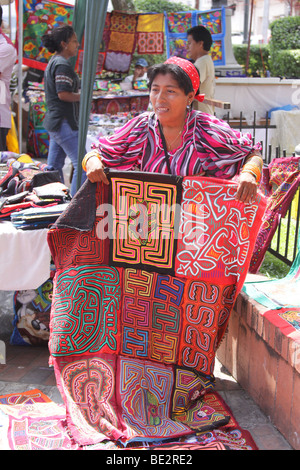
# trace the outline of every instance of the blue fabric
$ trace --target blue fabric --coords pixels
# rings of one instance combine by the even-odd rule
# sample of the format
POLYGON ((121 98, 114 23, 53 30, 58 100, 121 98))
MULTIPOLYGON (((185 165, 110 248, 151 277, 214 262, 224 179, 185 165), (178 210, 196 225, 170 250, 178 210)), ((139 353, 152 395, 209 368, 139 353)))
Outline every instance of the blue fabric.
MULTIPOLYGON (((60 172, 61 182, 64 182, 63 171, 64 162, 67 155, 70 159, 74 168, 74 172, 71 185, 71 193, 72 197, 76 193, 77 187, 78 159, 78 131, 72 129, 66 120, 64 120, 59 130, 55 132, 49 132, 50 140, 47 164, 60 172)), ((86 175, 83 171, 81 180, 81 184, 85 181, 86 175)))

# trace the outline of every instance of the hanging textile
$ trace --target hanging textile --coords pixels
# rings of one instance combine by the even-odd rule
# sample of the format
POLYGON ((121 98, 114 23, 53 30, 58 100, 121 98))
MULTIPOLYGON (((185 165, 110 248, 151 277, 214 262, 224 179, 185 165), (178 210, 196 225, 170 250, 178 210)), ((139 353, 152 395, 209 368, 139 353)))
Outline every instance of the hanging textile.
POLYGON ((42 45, 41 38, 47 31, 56 27, 63 23, 67 23, 72 24, 74 7, 56 0, 51 0, 46 2, 41 0, 16 0, 17 25, 19 22, 18 14, 19 10, 19 1, 23 1, 23 64, 36 69, 45 70, 51 55, 42 45))
POLYGON ((110 17, 110 32, 106 54, 105 69, 109 71, 126 73, 129 70, 132 59, 132 55, 136 46, 136 32, 138 15, 115 11, 112 11, 110 17))
POLYGON ((137 33, 137 51, 139 55, 148 54, 164 54, 164 13, 154 13, 152 14, 141 14, 138 16, 137 33))
POLYGON ((225 331, 232 307, 245 279, 254 243, 264 209, 264 199, 259 195, 253 205, 245 205, 235 200, 236 184, 213 178, 183 177, 143 173, 109 171, 110 185, 93 185, 87 181, 74 197, 68 208, 49 232, 48 241, 56 268, 54 283, 49 346, 58 384, 66 404, 68 427, 76 442, 85 445, 110 440, 126 444, 141 440, 151 442, 156 439, 175 439, 198 431, 213 429, 226 423, 226 417, 205 401, 206 392, 212 391, 215 353, 225 331))
POLYGON ((210 52, 215 65, 225 65, 226 61, 225 54, 225 37, 226 31, 225 8, 203 12, 199 11, 193 11, 170 13, 165 13, 165 27, 166 41, 167 57, 177 55, 183 57, 187 57, 187 30, 193 26, 202 25, 208 29, 212 35, 213 43, 210 52))
POLYGON ((47 108, 45 100, 41 97, 36 98, 38 99, 32 98, 30 101, 29 107, 28 126, 28 131, 27 150, 29 154, 33 157, 38 158, 47 158, 48 154, 49 144, 49 133, 45 129, 43 123, 45 115, 47 108))

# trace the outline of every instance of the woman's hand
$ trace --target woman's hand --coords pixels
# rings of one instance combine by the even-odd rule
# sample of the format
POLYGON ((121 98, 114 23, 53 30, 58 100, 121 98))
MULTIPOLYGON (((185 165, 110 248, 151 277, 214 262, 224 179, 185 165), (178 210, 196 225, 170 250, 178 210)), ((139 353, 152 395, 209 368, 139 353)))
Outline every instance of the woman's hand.
POLYGON ((104 167, 102 161, 96 156, 92 156, 90 157, 89 157, 86 163, 86 170, 87 178, 88 178, 90 182, 94 183, 98 182, 102 182, 105 184, 109 184, 109 182, 104 172, 104 167))
POLYGON ((237 191, 236 198, 237 200, 246 204, 248 203, 252 203, 254 200, 256 196, 258 187, 257 185, 255 176, 250 173, 244 172, 240 174, 239 183, 237 191))

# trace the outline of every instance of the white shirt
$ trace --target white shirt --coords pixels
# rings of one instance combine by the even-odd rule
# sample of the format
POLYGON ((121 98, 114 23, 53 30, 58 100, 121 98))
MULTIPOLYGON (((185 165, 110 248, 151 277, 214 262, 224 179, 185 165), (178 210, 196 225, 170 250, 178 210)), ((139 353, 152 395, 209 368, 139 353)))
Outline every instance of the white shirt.
POLYGON ((1 74, 0 79, 5 87, 5 95, 1 101, 0 108, 0 128, 11 128, 11 97, 9 87, 13 67, 15 63, 17 56, 16 50, 14 46, 9 42, 7 36, 3 34, 0 27, 0 70, 1 74))
MULTIPOLYGON (((194 64, 197 68, 199 72, 200 76, 200 94, 205 94, 205 97, 209 99, 213 99, 215 91, 215 70, 213 61, 210 55, 208 54, 197 59, 194 64)), ((214 115, 214 107, 210 105, 194 101, 193 106, 194 109, 210 114, 214 115)))
MULTIPOLYGON (((128 76, 124 79, 124 82, 129 83, 131 83, 133 86, 133 79, 134 75, 133 74, 128 76)), ((147 72, 145 72, 143 76, 137 78, 139 79, 136 80, 145 80, 149 81, 148 80, 147 72)))

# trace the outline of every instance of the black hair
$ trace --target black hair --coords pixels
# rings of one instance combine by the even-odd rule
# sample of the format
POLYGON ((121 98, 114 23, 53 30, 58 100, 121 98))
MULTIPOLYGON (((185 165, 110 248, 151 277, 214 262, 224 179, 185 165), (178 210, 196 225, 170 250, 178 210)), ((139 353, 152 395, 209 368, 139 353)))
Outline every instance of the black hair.
POLYGON ((0 27, 1 27, 3 16, 3 10, 1 4, 0 6, 0 27))
POLYGON ((190 78, 182 68, 175 64, 160 63, 162 64, 156 64, 150 67, 149 68, 147 73, 149 81, 149 91, 155 78, 159 74, 165 75, 170 73, 176 81, 179 87, 184 91, 185 95, 188 95, 193 89, 192 82, 190 78))
POLYGON ((70 25, 63 24, 53 29, 46 34, 42 36, 42 42, 43 46, 47 48, 50 53, 58 52, 62 52, 62 47, 61 43, 63 42, 67 43, 74 34, 74 28, 70 25))
POLYGON ((204 50, 209 51, 211 47, 213 42, 211 34, 208 29, 201 25, 199 25, 191 28, 187 30, 187 34, 189 37, 189 35, 193 37, 194 41, 197 42, 203 41, 203 46, 204 50))

